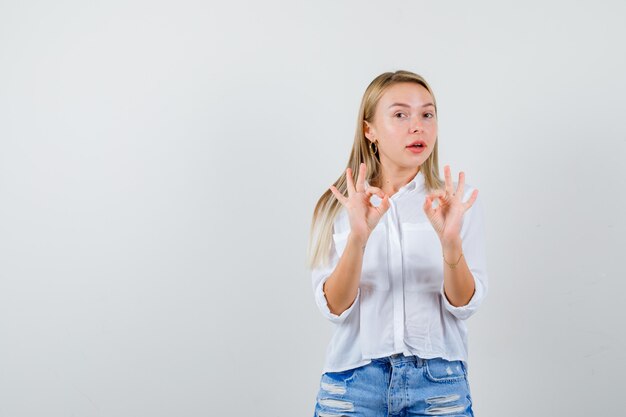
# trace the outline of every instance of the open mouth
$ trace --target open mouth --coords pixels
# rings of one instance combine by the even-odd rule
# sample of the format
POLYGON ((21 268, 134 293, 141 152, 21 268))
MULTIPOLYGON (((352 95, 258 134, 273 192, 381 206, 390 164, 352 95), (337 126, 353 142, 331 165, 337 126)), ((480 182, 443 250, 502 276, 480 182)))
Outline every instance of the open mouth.
POLYGON ((421 141, 416 141, 407 146, 406 147, 407 150, 414 154, 419 154, 423 152, 426 148, 426 144, 425 142, 420 140, 421 141))

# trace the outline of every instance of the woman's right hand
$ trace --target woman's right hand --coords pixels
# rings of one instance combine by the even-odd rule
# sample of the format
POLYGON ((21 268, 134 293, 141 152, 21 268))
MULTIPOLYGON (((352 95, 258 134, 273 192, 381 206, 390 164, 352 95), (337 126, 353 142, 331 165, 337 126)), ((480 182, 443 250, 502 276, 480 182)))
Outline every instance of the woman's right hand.
POLYGON ((370 186, 365 190, 365 182, 366 164, 360 163, 359 172, 356 188, 352 176, 352 171, 349 166, 346 170, 346 176, 348 197, 347 198, 337 190, 335 186, 330 187, 331 191, 339 201, 346 209, 348 213, 351 229, 351 233, 364 239, 367 240, 381 218, 390 207, 389 199, 388 195, 384 194, 380 188, 370 186), (378 195, 382 200, 379 206, 373 206, 369 199, 375 194, 378 195))

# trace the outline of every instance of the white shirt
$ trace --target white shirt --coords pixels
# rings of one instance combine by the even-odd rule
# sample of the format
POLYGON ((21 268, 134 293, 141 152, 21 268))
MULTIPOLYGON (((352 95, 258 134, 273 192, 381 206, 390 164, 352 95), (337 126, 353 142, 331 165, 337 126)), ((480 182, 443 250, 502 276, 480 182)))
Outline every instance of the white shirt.
MULTIPOLYGON (((390 197, 390 207, 372 232, 366 244, 359 287, 354 303, 338 316, 330 312, 323 290, 323 284, 334 270, 345 247, 350 230, 349 218, 344 207, 340 210, 334 222, 333 241, 329 265, 311 270, 315 301, 324 316, 334 323, 334 332, 327 349, 323 372, 337 372, 368 364, 371 359, 395 354, 416 355, 422 358, 441 357, 448 360, 462 360, 467 367, 468 352, 466 319, 475 313, 487 294, 488 278, 486 268, 485 234, 483 212, 480 193, 470 209, 464 213, 460 235, 464 258, 475 280, 475 292, 467 305, 456 307, 451 305, 443 291, 444 260, 440 240, 425 214, 423 208, 426 194, 423 174, 420 170, 411 181, 390 197)), ((467 202, 474 188, 465 182, 463 202, 467 202)), ((375 194, 370 201, 377 206, 381 200, 375 194)), ((457 259, 445 259, 451 264, 457 259)))

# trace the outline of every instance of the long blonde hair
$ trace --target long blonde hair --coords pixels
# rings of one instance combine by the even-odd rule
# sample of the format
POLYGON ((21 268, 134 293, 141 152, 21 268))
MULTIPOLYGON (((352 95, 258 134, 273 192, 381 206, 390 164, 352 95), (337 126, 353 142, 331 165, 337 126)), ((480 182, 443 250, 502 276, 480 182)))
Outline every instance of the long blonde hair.
MULTIPOLYGON (((376 77, 369 85, 363 95, 357 119, 357 123, 354 141, 346 168, 350 166, 354 176, 358 176, 359 166, 363 161, 367 165, 366 179, 371 185, 380 186, 381 167, 378 152, 374 156, 369 150, 369 141, 364 134, 364 121, 373 122, 377 103, 388 88, 397 83, 408 82, 416 83, 426 88, 432 96, 436 114, 437 110, 435 97, 429 85, 422 76, 408 71, 401 70, 393 72, 386 72, 376 77)), ((318 200, 313 213, 308 244, 308 267, 312 268, 328 263, 332 241, 333 227, 334 221, 342 206, 329 189, 327 189, 318 200)), ((419 167, 425 178, 425 185, 427 192, 441 188, 444 183, 439 176, 438 159, 438 137, 432 152, 426 161, 419 167)), ((345 170, 333 184, 343 195, 347 195, 346 171, 345 170)))

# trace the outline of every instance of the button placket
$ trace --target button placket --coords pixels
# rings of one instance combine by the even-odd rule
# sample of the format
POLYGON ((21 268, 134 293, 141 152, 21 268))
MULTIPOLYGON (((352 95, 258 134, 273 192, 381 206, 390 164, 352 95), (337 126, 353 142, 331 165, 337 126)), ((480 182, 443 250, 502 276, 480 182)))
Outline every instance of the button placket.
POLYGON ((388 239, 388 264, 393 303, 393 322, 394 344, 394 351, 404 350, 404 305, 403 272, 402 257, 400 243, 400 234, 397 208, 396 204, 393 200, 394 195, 390 201, 390 207, 389 211, 390 215, 387 219, 388 239))

